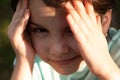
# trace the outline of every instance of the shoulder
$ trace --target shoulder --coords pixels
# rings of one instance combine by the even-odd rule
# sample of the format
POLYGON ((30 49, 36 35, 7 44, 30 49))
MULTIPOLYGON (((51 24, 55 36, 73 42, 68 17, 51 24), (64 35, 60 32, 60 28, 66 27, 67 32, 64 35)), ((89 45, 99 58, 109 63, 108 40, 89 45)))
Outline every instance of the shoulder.
POLYGON ((109 49, 111 52, 114 48, 118 48, 119 47, 120 49, 120 30, 117 30, 113 28, 110 28, 109 33, 110 40, 108 44, 109 45, 109 49))
POLYGON ((108 44, 110 53, 112 57, 118 66, 120 67, 120 30, 117 30, 113 28, 110 28, 109 34, 110 38, 110 40, 108 44))

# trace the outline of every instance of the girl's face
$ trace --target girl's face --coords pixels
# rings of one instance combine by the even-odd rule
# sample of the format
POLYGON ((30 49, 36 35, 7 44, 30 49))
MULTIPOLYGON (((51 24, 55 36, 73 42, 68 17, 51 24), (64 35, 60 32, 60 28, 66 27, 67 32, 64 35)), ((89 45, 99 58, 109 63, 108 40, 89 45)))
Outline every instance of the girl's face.
POLYGON ((55 70, 61 74, 69 74, 74 72, 78 69, 80 64, 83 60, 81 56, 78 48, 77 43, 67 23, 66 18, 66 14, 63 8, 56 9, 50 8, 51 7, 46 6, 42 0, 30 0, 29 6, 31 11, 30 28, 29 26, 30 30, 31 36, 34 48, 36 52, 40 57, 43 60, 52 66, 55 70))

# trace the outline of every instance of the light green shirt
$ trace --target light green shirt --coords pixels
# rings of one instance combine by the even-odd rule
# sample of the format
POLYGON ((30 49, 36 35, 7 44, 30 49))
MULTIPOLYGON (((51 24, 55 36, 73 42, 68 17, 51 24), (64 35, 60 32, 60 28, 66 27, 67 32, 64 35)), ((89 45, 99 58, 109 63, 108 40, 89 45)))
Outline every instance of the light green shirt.
MULTIPOLYGON (((58 73, 49 65, 36 56, 34 65, 33 70, 33 80, 98 80, 98 78, 89 71, 86 65, 86 63, 81 70, 79 70, 76 72, 67 76, 60 75, 59 73, 58 73)), ((120 67, 120 30, 118 30, 118 31, 113 28, 111 28, 109 32, 110 37, 111 39, 107 42, 110 44, 108 44, 110 52, 110 53, 116 64, 120 67)))

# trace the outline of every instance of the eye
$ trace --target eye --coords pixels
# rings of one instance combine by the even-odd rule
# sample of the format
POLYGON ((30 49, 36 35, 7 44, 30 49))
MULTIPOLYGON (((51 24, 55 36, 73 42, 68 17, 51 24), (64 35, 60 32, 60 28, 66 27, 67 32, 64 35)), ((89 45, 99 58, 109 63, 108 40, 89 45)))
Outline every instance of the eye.
POLYGON ((72 33, 71 29, 68 27, 66 30, 66 32, 72 33))
POLYGON ((43 28, 35 28, 31 30, 34 32, 43 33, 43 32, 47 32, 49 31, 43 28))
POLYGON ((45 28, 43 28, 45 27, 41 25, 33 22, 31 20, 29 23, 29 30, 30 32, 34 32, 41 33, 47 32, 49 31, 45 28))

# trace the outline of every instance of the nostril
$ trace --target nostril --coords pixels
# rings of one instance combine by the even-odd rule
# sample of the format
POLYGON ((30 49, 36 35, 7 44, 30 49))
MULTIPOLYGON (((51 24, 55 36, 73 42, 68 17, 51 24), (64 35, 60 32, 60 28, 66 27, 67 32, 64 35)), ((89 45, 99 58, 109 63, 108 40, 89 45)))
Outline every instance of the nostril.
POLYGON ((51 54, 57 54, 55 55, 59 54, 58 55, 64 54, 69 52, 69 50, 68 46, 64 43, 58 42, 60 43, 55 43, 51 45, 49 49, 51 54))

